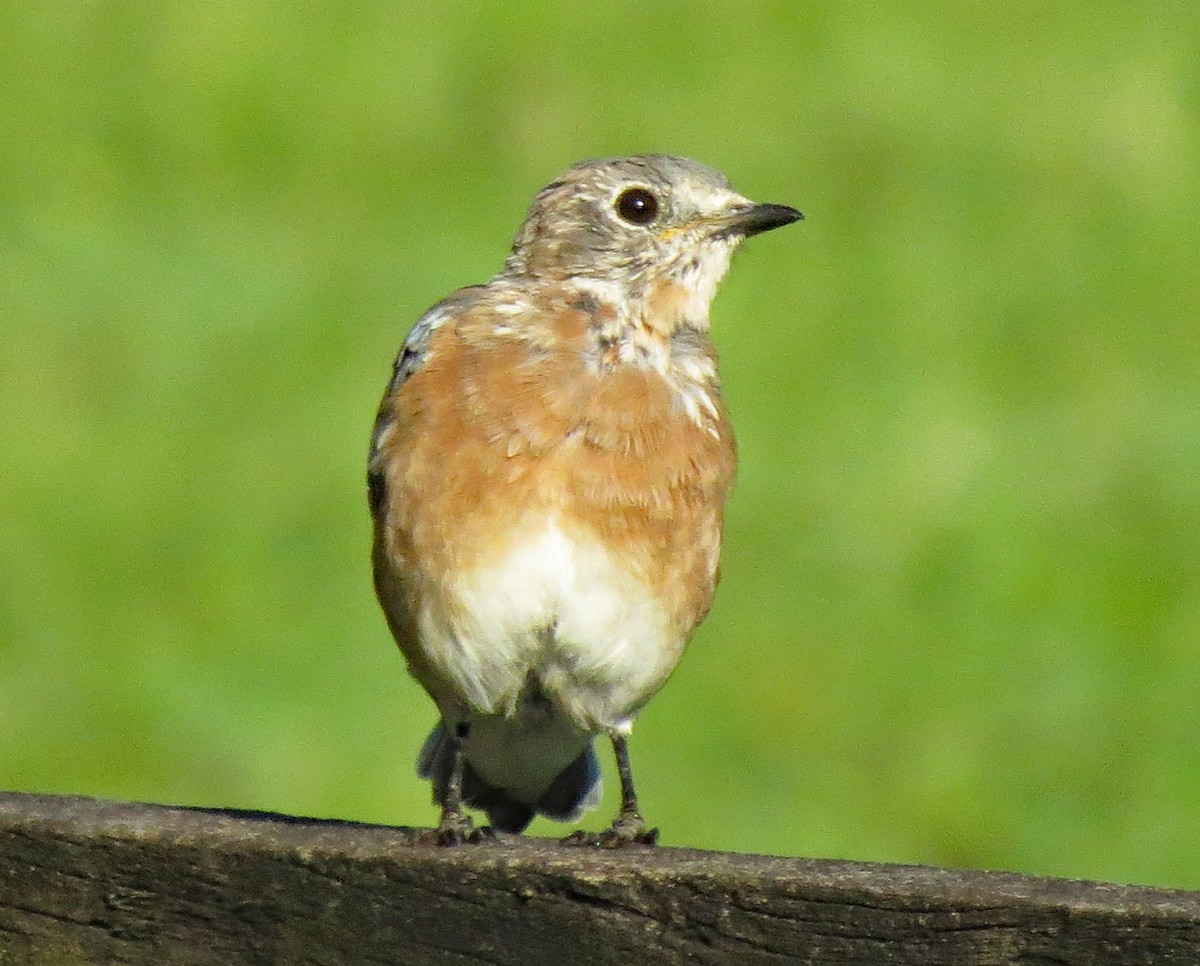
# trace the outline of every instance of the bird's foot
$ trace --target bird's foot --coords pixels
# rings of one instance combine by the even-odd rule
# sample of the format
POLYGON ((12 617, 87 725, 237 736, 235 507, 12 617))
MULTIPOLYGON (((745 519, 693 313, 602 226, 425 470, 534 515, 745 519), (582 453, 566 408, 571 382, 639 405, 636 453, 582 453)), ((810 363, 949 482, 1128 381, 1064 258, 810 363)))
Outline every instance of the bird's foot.
POLYGON ((649 828, 638 811, 621 811, 609 828, 599 833, 593 833, 579 830, 566 837, 563 841, 568 844, 611 849, 617 849, 637 845, 652 846, 656 844, 659 833, 658 828, 649 828))
POLYGON ((496 835, 491 826, 476 827, 470 817, 462 810, 443 810, 439 824, 436 829, 431 830, 431 838, 433 843, 440 846, 453 846, 491 841, 496 840, 496 835))

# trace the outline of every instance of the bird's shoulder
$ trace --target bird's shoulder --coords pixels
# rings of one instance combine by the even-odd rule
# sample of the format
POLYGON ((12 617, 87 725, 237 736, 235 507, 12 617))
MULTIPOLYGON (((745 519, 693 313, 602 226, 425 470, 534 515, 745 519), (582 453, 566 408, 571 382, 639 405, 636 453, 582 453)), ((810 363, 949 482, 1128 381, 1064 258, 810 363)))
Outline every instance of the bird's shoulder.
POLYGON ((380 461, 383 443, 391 431, 394 420, 391 403, 396 392, 424 365, 435 337, 442 328, 483 299, 487 290, 486 285, 473 285, 458 289, 428 308, 411 327, 393 363, 393 369, 376 416, 371 436, 368 458, 368 497, 372 514, 380 511, 386 492, 386 485, 380 461))
POLYGON ((393 375, 388 387, 389 392, 393 391, 421 367, 427 356, 436 334, 448 323, 463 315, 487 298, 490 286, 481 284, 464 287, 453 292, 426 310, 416 321, 408 333, 394 362, 393 375))
POLYGON ((385 449, 403 449, 424 433, 446 436, 450 423, 461 423, 449 439, 467 432, 487 430, 493 438, 529 435, 534 421, 543 429, 537 436, 560 438, 580 416, 565 401, 578 402, 583 387, 596 305, 567 289, 521 284, 520 280, 499 276, 487 283, 457 290, 428 309, 411 328, 397 356, 375 420, 369 454, 370 503, 377 512, 383 500, 385 449))

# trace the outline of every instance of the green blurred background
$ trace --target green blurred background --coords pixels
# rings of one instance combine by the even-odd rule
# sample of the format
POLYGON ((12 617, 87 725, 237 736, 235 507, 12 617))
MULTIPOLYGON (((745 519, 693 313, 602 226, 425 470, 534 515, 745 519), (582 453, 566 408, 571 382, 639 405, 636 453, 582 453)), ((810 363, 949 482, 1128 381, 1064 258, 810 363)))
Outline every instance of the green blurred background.
MULTIPOLYGON (((494 272, 534 191, 577 158, 649 150, 689 155, 723 169, 747 195, 802 208, 806 222, 748 244, 715 306, 714 323, 742 452, 717 603, 677 675, 641 718, 632 751, 646 811, 671 845, 980 867, 1200 887, 1200 21, 1195 3, 490 3, 4 2, 0 31, 0 787, 427 825, 435 816, 411 761, 435 714, 405 673, 370 592, 363 461, 370 424, 395 351, 412 321, 442 294, 494 272)), ((616 806, 610 784, 599 828, 616 806)))

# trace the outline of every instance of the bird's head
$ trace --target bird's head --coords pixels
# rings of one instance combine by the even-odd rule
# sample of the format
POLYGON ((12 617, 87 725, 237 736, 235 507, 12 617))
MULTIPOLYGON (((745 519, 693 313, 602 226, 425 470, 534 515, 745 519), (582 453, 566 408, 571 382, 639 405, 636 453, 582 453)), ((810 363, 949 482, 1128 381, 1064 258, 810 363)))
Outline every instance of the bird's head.
POLYGON ((736 247, 746 237, 799 220, 802 214, 789 206, 756 203, 735 192, 726 178, 713 169, 682 157, 651 154, 580 162, 539 192, 515 238, 506 266, 507 274, 554 282, 572 281, 610 302, 642 301, 664 286, 676 287, 689 315, 707 316, 708 308, 736 247))

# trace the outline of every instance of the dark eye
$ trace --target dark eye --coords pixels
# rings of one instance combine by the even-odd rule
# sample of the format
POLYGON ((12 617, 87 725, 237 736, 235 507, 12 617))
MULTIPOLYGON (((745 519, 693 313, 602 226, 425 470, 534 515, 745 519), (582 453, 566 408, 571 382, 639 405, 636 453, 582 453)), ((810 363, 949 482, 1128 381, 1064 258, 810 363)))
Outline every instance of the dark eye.
POLYGON ((624 221, 637 225, 647 225, 655 219, 659 208, 658 200, 651 192, 643 188, 630 188, 620 194, 616 201, 615 207, 618 214, 624 221))

